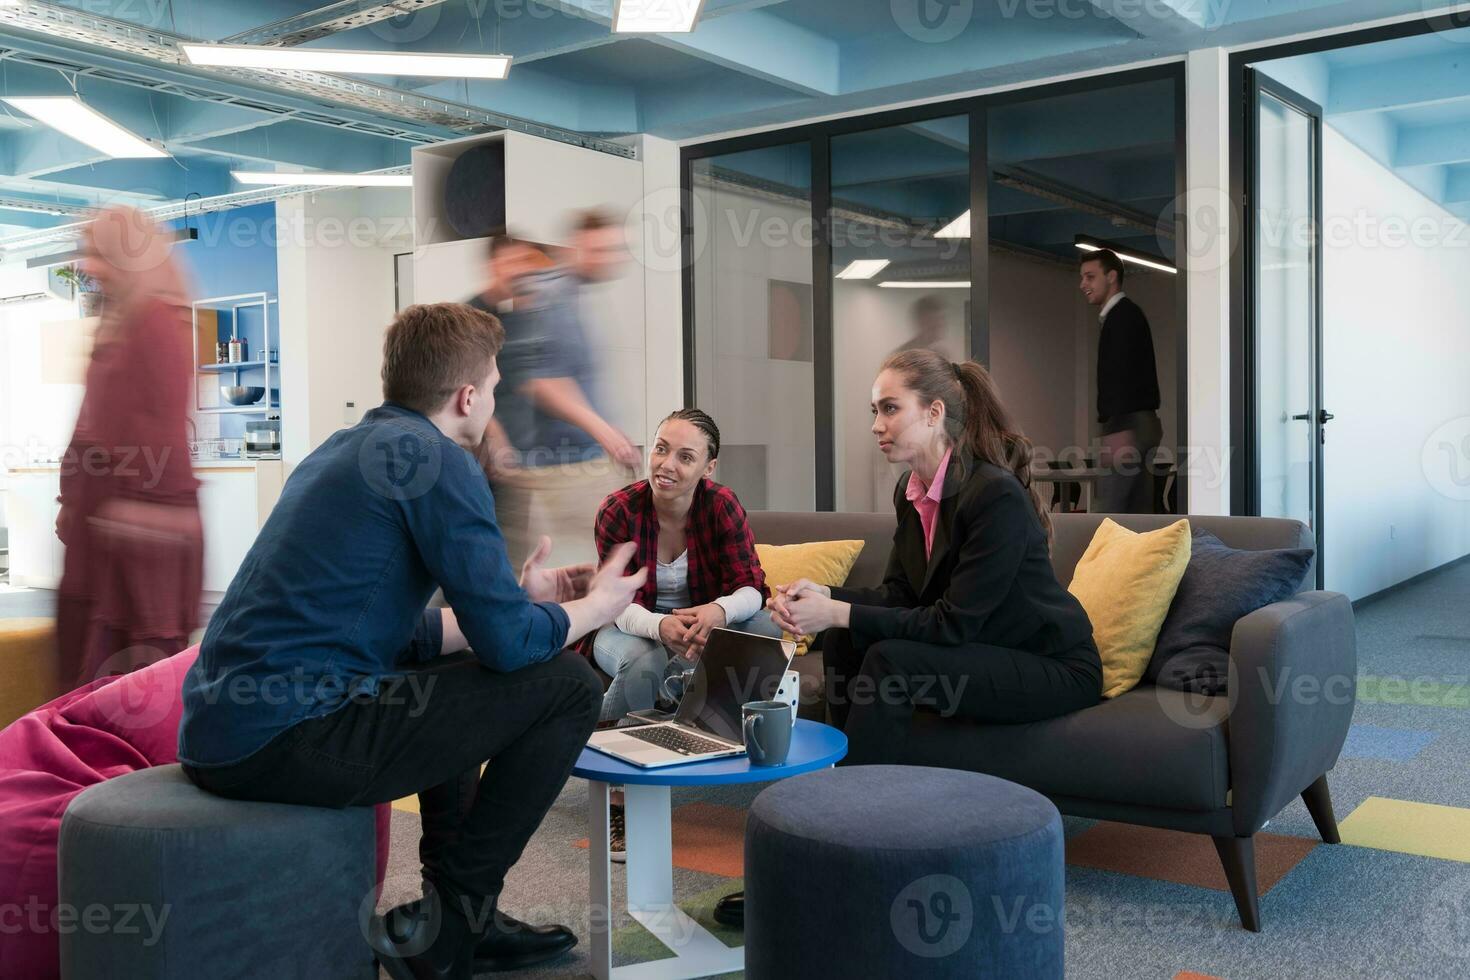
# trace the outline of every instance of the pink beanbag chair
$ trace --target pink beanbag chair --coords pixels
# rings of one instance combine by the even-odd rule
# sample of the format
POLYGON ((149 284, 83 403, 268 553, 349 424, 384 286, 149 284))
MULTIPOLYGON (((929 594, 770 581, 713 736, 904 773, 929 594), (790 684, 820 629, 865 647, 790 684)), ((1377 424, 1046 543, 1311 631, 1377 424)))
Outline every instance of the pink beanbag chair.
MULTIPOLYGON (((54 978, 59 976, 59 929, 76 925, 58 915, 57 846, 62 816, 71 800, 88 787, 131 771, 177 762, 177 738, 182 709, 180 693, 184 675, 198 654, 197 646, 131 674, 103 678, 51 701, 0 730, 0 964, 3 977, 54 978)), ((378 807, 377 881, 383 882, 388 856, 389 806, 378 807)))

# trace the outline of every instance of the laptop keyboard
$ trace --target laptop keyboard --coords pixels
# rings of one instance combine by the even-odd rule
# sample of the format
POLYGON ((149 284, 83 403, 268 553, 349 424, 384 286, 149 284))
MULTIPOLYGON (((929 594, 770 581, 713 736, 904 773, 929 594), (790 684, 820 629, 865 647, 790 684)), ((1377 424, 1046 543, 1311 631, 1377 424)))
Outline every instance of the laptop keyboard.
POLYGON ((658 746, 683 755, 696 755, 730 750, 734 747, 722 742, 700 736, 674 726, 655 726, 646 728, 634 727, 625 729, 620 733, 658 746))

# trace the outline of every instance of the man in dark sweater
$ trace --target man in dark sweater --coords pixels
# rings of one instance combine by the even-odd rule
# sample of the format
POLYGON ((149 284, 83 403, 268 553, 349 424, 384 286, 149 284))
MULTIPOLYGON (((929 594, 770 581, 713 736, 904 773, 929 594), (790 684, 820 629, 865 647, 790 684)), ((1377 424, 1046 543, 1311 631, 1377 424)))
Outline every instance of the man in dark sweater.
POLYGON ((1099 308, 1101 327, 1097 364, 1098 420, 1102 426, 1099 466, 1113 471, 1098 480, 1092 508, 1099 513, 1149 513, 1154 510, 1151 466, 1162 439, 1162 426, 1158 414, 1160 398, 1150 326, 1143 310, 1123 293, 1124 266, 1115 253, 1105 249, 1085 254, 1080 263, 1080 288, 1088 303, 1099 308))
POLYGON ((332 807, 375 805, 418 793, 423 830, 420 848, 427 897, 394 909, 365 937, 395 980, 469 980, 473 971, 521 967, 567 950, 577 940, 567 929, 527 927, 496 909, 504 878, 559 793, 598 718, 603 688, 586 660, 565 648, 614 619, 631 601, 646 575, 622 576, 635 545, 618 548, 603 567, 543 568, 551 543, 544 538, 517 578, 508 562, 491 492, 471 451, 478 445, 492 416, 503 332, 496 318, 458 303, 404 309, 386 332, 382 370, 385 404, 329 438, 297 466, 209 624, 197 660, 184 679, 178 758, 196 785, 226 797, 332 807), (425 608, 437 585, 450 608, 425 608))

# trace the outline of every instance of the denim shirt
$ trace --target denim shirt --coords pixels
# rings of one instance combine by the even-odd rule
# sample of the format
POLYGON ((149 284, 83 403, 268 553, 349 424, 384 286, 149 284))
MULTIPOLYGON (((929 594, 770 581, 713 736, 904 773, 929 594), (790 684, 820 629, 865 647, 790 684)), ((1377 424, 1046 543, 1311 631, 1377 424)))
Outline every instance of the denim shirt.
POLYGON ((507 672, 555 657, 564 645, 570 621, 559 604, 531 602, 511 569, 484 474, 471 455, 416 411, 389 402, 367 413, 356 426, 336 433, 297 466, 208 625, 197 660, 184 678, 179 760, 198 767, 229 765, 246 758, 287 728, 338 709, 352 696, 376 694, 381 679, 400 674, 439 655, 443 633, 441 610, 425 608, 438 585, 476 657, 488 669, 507 672))

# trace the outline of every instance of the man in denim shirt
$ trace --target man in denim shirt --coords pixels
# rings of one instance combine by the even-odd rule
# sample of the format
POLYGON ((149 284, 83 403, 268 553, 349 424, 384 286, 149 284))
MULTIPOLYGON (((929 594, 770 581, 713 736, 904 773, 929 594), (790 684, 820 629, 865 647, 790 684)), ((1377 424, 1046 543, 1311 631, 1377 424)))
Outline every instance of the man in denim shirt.
POLYGON ((631 542, 602 567, 543 568, 551 543, 545 538, 516 578, 508 562, 484 475, 471 454, 492 416, 503 332, 495 317, 455 303, 409 307, 387 328, 383 366, 385 404, 333 436, 298 465, 209 624, 199 656, 184 681, 178 756, 190 778, 207 791, 234 798, 325 806, 371 805, 418 793, 424 833, 420 848, 427 898, 391 911, 370 940, 395 978, 468 978, 477 971, 527 965, 570 948, 577 940, 567 929, 528 927, 495 911, 505 875, 559 793, 598 716, 603 689, 586 660, 564 648, 613 620, 631 600, 646 573, 625 577, 631 542), (442 588, 449 609, 425 608, 435 588, 442 588))

